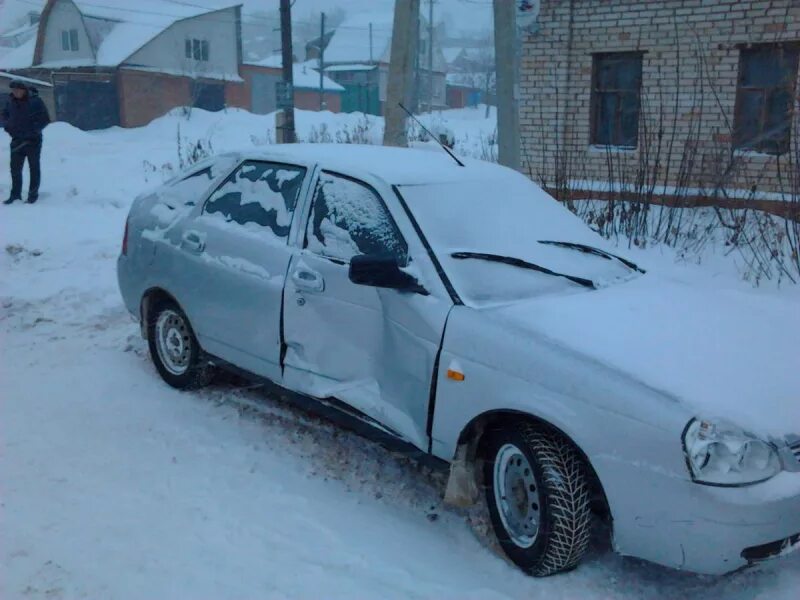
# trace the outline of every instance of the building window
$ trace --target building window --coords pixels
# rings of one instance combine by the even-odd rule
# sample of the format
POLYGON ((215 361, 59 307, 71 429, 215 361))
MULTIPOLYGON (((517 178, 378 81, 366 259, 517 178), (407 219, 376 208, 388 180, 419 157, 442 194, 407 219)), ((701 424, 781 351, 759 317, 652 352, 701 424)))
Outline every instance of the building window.
POLYGON ((791 127, 794 104, 794 94, 797 78, 800 44, 765 44, 741 49, 734 126, 734 148, 752 150, 769 154, 784 154, 790 149, 791 127))
POLYGON ((205 40, 193 39, 187 39, 185 42, 185 58, 205 62, 209 61, 209 42, 205 40))
POLYGON ((597 54, 593 55, 593 81, 591 97, 591 143, 597 145, 633 148, 637 147, 641 98, 642 70, 642 53, 619 53, 597 54))
POLYGON ((77 52, 79 49, 78 29, 71 29, 69 30, 62 30, 61 34, 62 48, 63 51, 72 52, 77 52))

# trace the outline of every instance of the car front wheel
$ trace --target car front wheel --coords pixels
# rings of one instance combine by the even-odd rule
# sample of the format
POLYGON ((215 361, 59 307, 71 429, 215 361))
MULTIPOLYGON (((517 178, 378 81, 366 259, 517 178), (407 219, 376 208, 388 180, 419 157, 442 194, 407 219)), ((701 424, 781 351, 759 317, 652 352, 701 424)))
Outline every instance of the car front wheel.
POLYGON ((483 447, 483 471, 487 502, 494 530, 503 550, 512 561, 529 574, 542 577, 570 570, 578 564, 588 548, 591 530, 590 489, 586 466, 582 457, 569 441, 557 433, 538 428, 531 424, 519 424, 487 433, 483 447))
POLYGON ((174 302, 164 301, 151 310, 148 326, 148 342, 151 357, 159 373, 166 383, 177 389, 196 389, 209 384, 213 374, 212 368, 205 359, 186 315, 174 302))

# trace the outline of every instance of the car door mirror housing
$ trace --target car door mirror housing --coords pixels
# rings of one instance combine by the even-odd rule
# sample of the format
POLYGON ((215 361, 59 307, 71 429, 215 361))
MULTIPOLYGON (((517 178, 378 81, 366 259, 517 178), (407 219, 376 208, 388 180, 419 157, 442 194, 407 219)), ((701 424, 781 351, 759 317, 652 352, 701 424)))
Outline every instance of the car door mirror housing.
POLYGON ((402 270, 397 258, 389 256, 361 255, 352 258, 349 269, 349 279, 353 284, 418 293, 424 295, 429 294, 412 275, 402 270))

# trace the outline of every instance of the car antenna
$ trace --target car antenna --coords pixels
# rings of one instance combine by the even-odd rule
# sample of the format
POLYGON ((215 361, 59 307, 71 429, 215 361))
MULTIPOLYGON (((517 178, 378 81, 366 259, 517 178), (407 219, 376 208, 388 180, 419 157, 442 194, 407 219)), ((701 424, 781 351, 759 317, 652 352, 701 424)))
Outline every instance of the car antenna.
POLYGON ((418 125, 448 153, 459 166, 465 167, 465 164, 456 156, 452 150, 448 147, 439 139, 432 134, 402 103, 398 103, 401 109, 405 111, 418 125))

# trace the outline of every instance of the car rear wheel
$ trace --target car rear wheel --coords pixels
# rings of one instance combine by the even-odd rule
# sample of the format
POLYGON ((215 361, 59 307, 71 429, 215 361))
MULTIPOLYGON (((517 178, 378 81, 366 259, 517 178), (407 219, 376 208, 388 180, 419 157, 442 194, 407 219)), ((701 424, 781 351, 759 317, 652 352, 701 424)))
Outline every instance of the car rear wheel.
POLYGON ((151 310, 148 325, 148 342, 151 357, 159 373, 166 383, 177 389, 195 389, 208 385, 213 375, 213 369, 205 359, 187 317, 174 302, 164 301, 151 310))
POLYGON ((483 472, 487 502, 494 531, 503 550, 512 561, 529 574, 542 577, 570 570, 578 564, 588 548, 591 530, 590 488, 586 465, 582 457, 569 441, 555 432, 540 429, 531 424, 521 424, 489 432, 483 443, 483 472))

